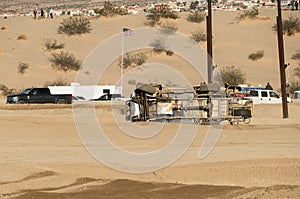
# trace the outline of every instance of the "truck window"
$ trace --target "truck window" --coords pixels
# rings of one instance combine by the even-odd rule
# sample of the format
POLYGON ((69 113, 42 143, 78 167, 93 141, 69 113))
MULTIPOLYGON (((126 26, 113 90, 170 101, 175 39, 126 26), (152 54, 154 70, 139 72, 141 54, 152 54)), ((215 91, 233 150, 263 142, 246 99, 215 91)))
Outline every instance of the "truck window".
POLYGON ((39 90, 33 90, 32 95, 37 96, 39 95, 39 90))
POLYGON ((49 95, 50 94, 49 89, 45 88, 41 89, 40 90, 40 95, 49 95))
POLYGON ((270 92, 270 97, 277 98, 279 98, 279 95, 278 94, 274 92, 270 92))
POLYGON ((267 92, 268 91, 262 91, 261 93, 262 97, 268 97, 267 92))
POLYGON ((257 91, 251 90, 253 91, 250 91, 249 95, 252 96, 257 97, 258 95, 258 91, 257 91))

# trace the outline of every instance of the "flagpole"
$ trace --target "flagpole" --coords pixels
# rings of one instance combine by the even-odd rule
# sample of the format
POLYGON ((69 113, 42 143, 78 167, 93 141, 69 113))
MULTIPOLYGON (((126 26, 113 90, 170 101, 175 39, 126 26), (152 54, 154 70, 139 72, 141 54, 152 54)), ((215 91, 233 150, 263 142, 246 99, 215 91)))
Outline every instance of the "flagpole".
POLYGON ((120 78, 121 92, 121 96, 123 96, 123 72, 124 68, 123 64, 124 54, 124 33, 122 30, 122 42, 121 57, 121 74, 120 78))

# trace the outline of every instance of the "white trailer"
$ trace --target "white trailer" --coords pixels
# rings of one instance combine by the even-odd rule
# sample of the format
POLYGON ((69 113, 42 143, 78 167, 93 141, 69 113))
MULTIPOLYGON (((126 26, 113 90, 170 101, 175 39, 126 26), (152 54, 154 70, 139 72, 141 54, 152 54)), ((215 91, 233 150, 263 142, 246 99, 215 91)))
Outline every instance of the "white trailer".
POLYGON ((52 94, 72 94, 72 96, 81 96, 85 98, 86 100, 97 99, 103 95, 106 94, 121 94, 121 87, 116 85, 81 85, 78 83, 71 83, 71 85, 69 86, 48 86, 49 89, 52 94))

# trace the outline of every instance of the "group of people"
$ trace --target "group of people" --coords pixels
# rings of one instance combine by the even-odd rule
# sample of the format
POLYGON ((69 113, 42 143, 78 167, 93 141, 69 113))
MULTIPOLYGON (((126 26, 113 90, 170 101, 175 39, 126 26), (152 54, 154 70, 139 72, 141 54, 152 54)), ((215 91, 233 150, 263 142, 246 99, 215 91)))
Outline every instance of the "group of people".
POLYGON ((293 12, 294 11, 299 9, 300 0, 299 1, 298 3, 298 0, 292 0, 291 3, 293 12))
POLYGON ((38 14, 38 11, 36 9, 33 11, 34 17, 34 19, 37 19, 39 16, 41 19, 46 18, 53 18, 53 9, 51 8, 49 9, 47 9, 45 14, 45 12, 42 8, 38 14))

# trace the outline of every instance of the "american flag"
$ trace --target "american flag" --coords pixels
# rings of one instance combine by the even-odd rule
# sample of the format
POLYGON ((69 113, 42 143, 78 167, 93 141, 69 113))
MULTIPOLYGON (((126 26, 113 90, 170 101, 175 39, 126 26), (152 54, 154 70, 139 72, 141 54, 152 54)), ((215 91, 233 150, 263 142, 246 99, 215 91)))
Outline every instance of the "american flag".
POLYGON ((133 34, 133 30, 128 28, 123 28, 123 32, 124 36, 132 36, 133 34))

